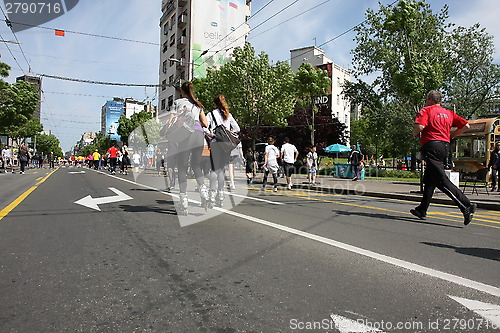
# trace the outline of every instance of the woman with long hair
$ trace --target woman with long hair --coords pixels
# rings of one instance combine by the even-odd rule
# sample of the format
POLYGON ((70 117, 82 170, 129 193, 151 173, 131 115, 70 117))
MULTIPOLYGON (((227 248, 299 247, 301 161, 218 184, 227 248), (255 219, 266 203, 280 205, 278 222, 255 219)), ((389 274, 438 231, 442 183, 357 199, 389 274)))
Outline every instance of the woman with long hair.
POLYGON ((204 113, 204 107, 195 97, 193 83, 186 81, 180 87, 182 98, 175 100, 173 106, 173 111, 170 116, 169 123, 176 114, 184 113, 187 110, 194 120, 194 130, 187 139, 177 144, 175 156, 178 170, 178 180, 180 191, 181 208, 183 209, 183 213, 187 214, 188 203, 187 192, 187 174, 189 166, 194 173, 202 202, 208 201, 208 190, 204 183, 204 179, 201 167, 201 159, 203 148, 204 132, 202 127, 207 127, 208 123, 204 113))
POLYGON ((25 168, 30 158, 28 149, 25 145, 21 145, 19 150, 18 152, 18 156, 20 163, 20 174, 24 174, 25 170, 25 168))
POLYGON ((209 135, 212 139, 210 145, 210 153, 213 174, 210 179, 210 204, 216 204, 217 206, 221 206, 224 198, 224 170, 225 166, 229 161, 230 151, 226 152, 214 138, 213 131, 217 125, 223 125, 228 129, 238 133, 241 129, 231 114, 224 95, 219 95, 214 98, 214 107, 216 108, 207 115, 209 135))

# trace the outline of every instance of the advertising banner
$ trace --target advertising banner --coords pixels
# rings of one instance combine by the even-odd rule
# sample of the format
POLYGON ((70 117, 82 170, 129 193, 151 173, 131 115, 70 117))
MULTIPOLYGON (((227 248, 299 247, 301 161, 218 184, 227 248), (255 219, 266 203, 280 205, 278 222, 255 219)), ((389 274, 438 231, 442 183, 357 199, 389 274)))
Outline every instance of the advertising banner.
POLYGON ((244 0, 194 0, 192 4, 192 30, 194 70, 194 77, 201 77, 206 76, 206 69, 213 66, 219 67, 231 59, 233 49, 238 46, 243 47, 245 40, 245 35, 248 26, 244 23, 247 10, 246 4, 244 0), (210 50, 207 54, 200 56, 204 50, 210 50))
POLYGON ((124 112, 124 102, 120 101, 108 101, 106 104, 106 131, 105 135, 110 135, 111 140, 120 140, 120 137, 117 132, 118 126, 118 120, 124 112))

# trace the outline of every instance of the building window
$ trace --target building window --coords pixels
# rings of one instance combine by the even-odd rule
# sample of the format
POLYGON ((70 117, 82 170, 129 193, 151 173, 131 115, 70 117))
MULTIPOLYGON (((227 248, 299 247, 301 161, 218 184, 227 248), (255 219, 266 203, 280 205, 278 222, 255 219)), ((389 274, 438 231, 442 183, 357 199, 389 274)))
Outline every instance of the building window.
POLYGON ((169 78, 169 84, 172 85, 174 80, 174 75, 171 75, 169 78))
POLYGON ((166 108, 166 101, 167 100, 163 99, 161 101, 161 110, 165 110, 166 108))
POLYGON ((164 89, 165 91, 167 86, 166 79, 162 81, 161 88, 163 92, 164 89))
POLYGON ((173 104, 173 95, 172 95, 168 97, 168 107, 170 108, 173 104))
POLYGON ((173 46, 175 43, 175 34, 172 34, 170 37, 170 44, 168 45, 173 46))
POLYGON ((166 35, 168 34, 168 31, 169 25, 167 20, 167 23, 164 24, 163 29, 163 34, 166 35))
POLYGON ((167 71, 167 60, 165 60, 162 65, 162 69, 163 73, 166 73, 167 71))
POLYGON ((185 71, 182 71, 180 75, 180 79, 183 80, 187 79, 186 78, 185 73, 185 71))
POLYGON ((168 47, 168 41, 165 41, 163 44, 163 48, 162 52, 165 53, 167 51, 168 47))
MULTIPOLYGON (((174 61, 170 61, 170 62, 169 66, 172 67, 173 66, 175 62, 174 61)), ((175 56, 176 55, 172 54, 169 59, 175 59, 175 56)))

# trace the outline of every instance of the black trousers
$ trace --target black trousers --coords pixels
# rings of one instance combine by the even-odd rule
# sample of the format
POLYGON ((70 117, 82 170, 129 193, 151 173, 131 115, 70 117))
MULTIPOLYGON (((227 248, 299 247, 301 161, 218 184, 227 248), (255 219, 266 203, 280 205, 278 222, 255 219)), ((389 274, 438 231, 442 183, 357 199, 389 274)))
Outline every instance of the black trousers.
POLYGON ((470 206, 470 201, 459 188, 454 185, 445 174, 444 164, 448 156, 449 150, 449 143, 441 141, 431 141, 422 146, 422 152, 424 156, 426 164, 426 168, 423 176, 424 190, 423 197, 420 204, 417 209, 422 212, 426 213, 435 190, 437 188, 450 197, 463 213, 466 208, 470 206))

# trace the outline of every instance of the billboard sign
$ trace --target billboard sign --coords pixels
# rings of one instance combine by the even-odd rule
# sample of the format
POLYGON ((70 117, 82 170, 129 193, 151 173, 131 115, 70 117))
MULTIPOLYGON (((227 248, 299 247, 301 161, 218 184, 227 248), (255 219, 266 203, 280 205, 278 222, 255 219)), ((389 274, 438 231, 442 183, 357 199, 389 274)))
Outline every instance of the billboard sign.
POLYGON ((125 109, 124 108, 124 101, 108 101, 105 106, 106 110, 106 128, 105 126, 106 133, 103 135, 109 135, 111 139, 119 141, 120 137, 117 132, 118 126, 119 125, 118 121, 121 115, 124 114, 125 109))
POLYGON ((195 77, 202 77, 206 76, 207 68, 215 66, 217 68, 229 61, 231 58, 233 49, 238 46, 243 47, 245 40, 245 35, 247 31, 247 25, 243 24, 245 21, 247 10, 247 6, 245 0, 194 0, 192 4, 192 36, 193 46, 194 74, 195 77), (207 54, 202 55, 203 50, 210 50, 207 54))

